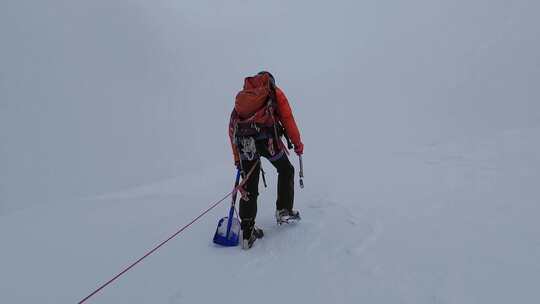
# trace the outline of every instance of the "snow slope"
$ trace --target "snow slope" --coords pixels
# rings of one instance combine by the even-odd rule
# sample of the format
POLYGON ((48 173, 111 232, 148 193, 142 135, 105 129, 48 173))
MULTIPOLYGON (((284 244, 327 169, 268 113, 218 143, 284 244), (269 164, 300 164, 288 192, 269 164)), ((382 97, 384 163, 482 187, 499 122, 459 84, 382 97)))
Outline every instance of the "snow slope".
POLYGON ((539 199, 540 149, 540 28, 537 16, 540 2, 527 0, 293 1, 213 1, 141 0, 47 1, 3 0, 0 4, 0 199, 0 303, 75 303, 198 215, 232 187, 234 174, 226 130, 233 97, 245 76, 266 69, 272 71, 289 98, 305 142, 305 189, 296 191, 296 205, 304 217, 297 226, 277 227, 273 221, 276 178, 270 165, 265 162, 270 187, 260 195, 258 223, 267 234, 251 251, 213 246, 211 241, 218 219, 227 214, 227 201, 100 293, 87 303, 273 303, 287 301, 305 303, 536 303, 539 298, 536 286, 540 279, 539 199))
MULTIPOLYGON (((539 128, 508 131, 472 142, 454 142, 380 154, 373 158, 387 165, 382 167, 375 162, 337 163, 347 170, 316 169, 307 161, 306 189, 297 193, 297 206, 303 213, 303 221, 296 226, 276 227, 273 218, 275 178, 270 178, 270 187, 262 194, 258 222, 267 234, 247 253, 239 248, 218 248, 210 242, 218 219, 227 213, 225 203, 94 298, 90 303, 212 303, 227 297, 237 303, 272 303, 283 301, 318 303, 336 302, 341 303, 489 303, 528 302, 537 298, 536 283, 540 278, 540 243, 538 237, 540 159, 539 128), (360 172, 348 178, 342 177, 346 171, 360 172)), ((4 303, 74 303, 96 287, 196 215, 229 188, 234 174, 220 174, 232 169, 219 166, 195 175, 187 175, 123 192, 87 199, 84 204, 67 203, 47 208, 34 208, 3 217, 0 226, 2 248, 0 293, 4 303)))

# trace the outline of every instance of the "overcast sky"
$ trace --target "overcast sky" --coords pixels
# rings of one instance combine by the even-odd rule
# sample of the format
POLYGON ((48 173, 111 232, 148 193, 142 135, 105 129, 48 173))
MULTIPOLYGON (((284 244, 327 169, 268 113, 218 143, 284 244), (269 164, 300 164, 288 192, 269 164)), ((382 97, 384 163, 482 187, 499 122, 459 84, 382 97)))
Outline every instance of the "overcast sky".
POLYGON ((200 166, 232 162, 226 134, 226 127, 234 96, 242 84, 243 77, 263 69, 271 70, 289 98, 304 138, 306 155, 313 167, 335 153, 346 153, 349 141, 364 142, 368 151, 402 149, 403 145, 425 145, 467 136, 473 137, 513 128, 523 128, 540 125, 540 26, 538 1, 479 0, 341 1, 144 1, 140 0, 46 1, 1 0, 0 10, 0 214, 33 205, 86 197, 192 172, 200 166))

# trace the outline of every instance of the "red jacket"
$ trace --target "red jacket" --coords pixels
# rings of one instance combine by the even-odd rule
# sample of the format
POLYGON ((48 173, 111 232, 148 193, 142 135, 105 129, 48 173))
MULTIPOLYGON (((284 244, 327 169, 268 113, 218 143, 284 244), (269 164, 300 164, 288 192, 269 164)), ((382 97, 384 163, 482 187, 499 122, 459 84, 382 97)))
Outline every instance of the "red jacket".
MULTIPOLYGON (((288 100, 286 96, 282 90, 276 86, 277 118, 281 123, 284 127, 285 131, 291 140, 295 147, 301 146, 302 143, 299 130, 296 123, 290 106, 288 100)), ((235 121, 234 110, 230 120, 228 131, 231 145, 235 162, 239 162, 240 159, 238 150, 234 142, 234 125, 235 121)))

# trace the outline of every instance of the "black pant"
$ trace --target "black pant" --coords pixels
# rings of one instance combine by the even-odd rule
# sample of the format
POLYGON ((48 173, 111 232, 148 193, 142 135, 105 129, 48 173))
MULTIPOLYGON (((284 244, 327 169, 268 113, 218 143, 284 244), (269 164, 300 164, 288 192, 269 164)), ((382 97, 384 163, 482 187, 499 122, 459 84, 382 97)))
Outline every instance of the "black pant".
POLYGON ((277 210, 283 209, 292 210, 294 202, 294 168, 288 159, 287 155, 274 138, 266 138, 253 141, 255 142, 256 153, 250 161, 242 151, 245 147, 239 145, 239 150, 241 154, 241 164, 243 172, 243 178, 255 166, 254 170, 245 184, 244 188, 248 193, 248 200, 240 199, 240 217, 242 221, 242 228, 253 225, 257 214, 257 207, 258 189, 260 173, 260 156, 266 157, 277 170, 278 174, 277 196, 276 205, 277 210))

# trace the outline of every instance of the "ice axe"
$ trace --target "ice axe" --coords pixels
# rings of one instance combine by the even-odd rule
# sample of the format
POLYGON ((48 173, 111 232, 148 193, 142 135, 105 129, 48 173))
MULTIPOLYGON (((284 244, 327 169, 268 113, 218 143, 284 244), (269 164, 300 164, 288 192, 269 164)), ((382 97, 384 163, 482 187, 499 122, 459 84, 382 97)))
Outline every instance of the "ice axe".
POLYGON ((304 187, 303 178, 304 178, 303 169, 303 164, 302 155, 299 155, 299 164, 300 168, 299 175, 299 184, 301 189, 305 188, 304 187))
POLYGON ((214 243, 224 246, 229 247, 237 246, 239 244, 240 222, 238 218, 234 217, 234 213, 236 200, 238 190, 237 190, 240 180, 241 170, 238 168, 237 172, 235 184, 232 196, 231 206, 230 208, 228 217, 224 217, 219 220, 213 240, 214 243))

